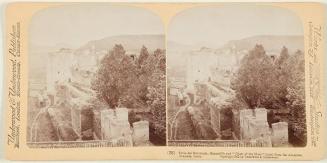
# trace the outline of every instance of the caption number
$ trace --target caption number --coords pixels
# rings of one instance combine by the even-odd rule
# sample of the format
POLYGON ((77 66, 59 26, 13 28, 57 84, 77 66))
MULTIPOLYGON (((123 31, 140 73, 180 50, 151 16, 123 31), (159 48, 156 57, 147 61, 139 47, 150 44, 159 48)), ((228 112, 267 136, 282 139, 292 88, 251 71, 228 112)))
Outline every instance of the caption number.
POLYGON ((175 155, 175 151, 168 151, 168 155, 175 155))

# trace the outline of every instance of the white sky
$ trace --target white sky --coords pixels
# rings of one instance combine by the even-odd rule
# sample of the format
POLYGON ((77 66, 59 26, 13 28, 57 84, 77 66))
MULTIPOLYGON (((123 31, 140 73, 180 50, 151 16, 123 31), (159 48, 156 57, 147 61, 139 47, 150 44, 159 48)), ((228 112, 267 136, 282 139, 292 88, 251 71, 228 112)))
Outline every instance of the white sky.
POLYGON ((43 10, 34 15, 30 27, 30 41, 32 45, 43 46, 54 46, 57 44, 67 44, 76 47, 82 46, 89 41, 103 38, 108 36, 121 35, 156 34, 164 34, 164 27, 159 17, 147 10, 135 7, 121 6, 114 6, 106 4, 96 5, 98 4, 89 4, 59 7, 55 7, 50 9, 43 10))
MULTIPOLYGON (((164 34, 164 27, 159 17, 147 10, 133 7, 90 4, 83 5, 76 5, 60 7, 56 7, 38 12, 33 18, 30 27, 30 41, 32 45, 51 46, 58 44, 67 44, 74 47, 79 47, 91 40, 101 39, 108 36, 134 34, 164 34)), ((227 42, 231 40, 240 39, 255 35, 303 35, 302 24, 296 15, 290 11, 285 9, 265 6, 228 5, 224 6, 198 7, 182 11, 173 18, 168 27, 168 32, 167 39, 173 41, 184 44, 214 47, 219 47, 227 42)))
POLYGON ((197 45, 213 47, 219 47, 231 40, 240 39, 256 35, 303 35, 302 23, 298 17, 292 12, 286 9, 266 6, 226 5, 227 6, 198 7, 180 12, 171 22, 168 28, 168 34, 167 39, 178 43, 192 45, 197 45))

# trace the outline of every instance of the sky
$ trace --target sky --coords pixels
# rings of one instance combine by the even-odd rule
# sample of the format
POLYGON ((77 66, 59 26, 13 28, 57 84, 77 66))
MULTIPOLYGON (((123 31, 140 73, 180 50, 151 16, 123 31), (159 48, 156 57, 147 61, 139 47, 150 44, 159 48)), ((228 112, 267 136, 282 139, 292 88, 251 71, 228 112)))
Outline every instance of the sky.
POLYGON ((105 37, 119 35, 128 35, 151 34, 164 34, 164 27, 159 17, 147 10, 134 7, 106 5, 107 4, 96 5, 89 4, 85 5, 75 5, 49 8, 38 12, 33 17, 30 26, 30 44, 37 46, 54 46, 63 44, 75 47, 81 46, 92 40, 101 39, 105 37))
MULTIPOLYGON (((38 46, 50 46, 64 45, 70 47, 77 48, 92 40, 101 39, 105 37, 119 35, 159 34, 164 34, 164 26, 158 16, 148 10, 134 7, 91 4, 85 5, 75 5, 51 8, 42 10, 35 14, 30 25, 30 44, 38 46)), ((286 9, 268 6, 238 5, 198 7, 182 11, 173 17, 168 27, 167 39, 181 44, 213 47, 217 48, 231 40, 235 40, 257 35, 303 35, 302 23, 296 15, 291 11, 286 9)))
POLYGON ((289 10, 281 8, 267 6, 239 5, 226 5, 224 6, 218 6, 198 7, 185 10, 177 14, 171 21, 168 27, 168 32, 167 39, 170 41, 176 42, 180 44, 205 46, 210 47, 219 47, 231 40, 237 40, 256 35, 303 35, 302 23, 295 13, 289 10))

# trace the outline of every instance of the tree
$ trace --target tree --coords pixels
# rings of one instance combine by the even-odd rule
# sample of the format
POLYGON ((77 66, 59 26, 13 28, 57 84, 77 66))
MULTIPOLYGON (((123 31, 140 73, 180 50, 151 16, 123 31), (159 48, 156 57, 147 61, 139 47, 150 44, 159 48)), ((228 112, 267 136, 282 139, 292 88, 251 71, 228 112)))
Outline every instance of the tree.
POLYGON ((278 65, 282 65, 284 62, 288 60, 290 56, 288 52, 288 50, 284 45, 281 51, 280 55, 277 62, 278 62, 278 65))
POLYGON ((153 121, 155 130, 155 134, 159 136, 162 140, 165 140, 166 136, 166 70, 166 65, 165 52, 162 50, 157 49, 154 53, 154 54, 150 59, 151 63, 154 63, 155 66, 154 71, 149 79, 148 90, 147 96, 148 100, 147 102, 149 105, 151 109, 150 109, 153 116, 153 121))
POLYGON ((235 78, 232 82, 232 88, 236 90, 237 97, 246 102, 250 108, 260 107, 264 107, 268 109, 276 109, 287 108, 287 103, 288 99, 287 96, 289 89, 297 85, 304 87, 304 83, 299 83, 300 77, 304 78, 304 67, 300 68, 304 65, 303 56, 301 56, 301 52, 297 52, 297 54, 289 55, 287 47, 283 47, 278 58, 266 55, 264 48, 260 45, 256 45, 241 61, 241 65, 237 74, 235 78))
POLYGON ((305 144, 306 142, 307 135, 306 133, 307 129, 306 128, 306 123, 305 102, 305 66, 304 53, 300 51, 298 51, 292 56, 291 56, 287 64, 287 69, 290 69, 292 72, 290 76, 291 80, 290 79, 289 85, 287 89, 287 93, 286 97, 287 101, 287 105, 290 109, 291 117, 290 115, 290 120, 291 126, 293 129, 294 134, 297 135, 298 138, 302 139, 305 144))
POLYGON ((137 61, 139 66, 140 66, 144 65, 144 61, 145 63, 150 54, 149 53, 146 47, 144 46, 142 46, 139 57, 138 57, 137 61))
POLYGON ((112 108, 120 106, 131 108, 149 108, 152 115, 152 120, 151 124, 154 128, 155 135, 160 137, 160 139, 165 140, 166 132, 166 66, 165 51, 158 49, 151 54, 150 54, 145 46, 142 47, 138 58, 134 61, 126 54, 124 48, 120 45, 115 45, 112 51, 103 58, 91 87, 96 91, 98 98, 104 101, 112 108))
POLYGON ((232 87, 236 92, 237 97, 248 104, 249 107, 252 108, 270 105, 272 105, 275 100, 273 93, 273 89, 268 88, 272 86, 271 84, 275 79, 276 73, 274 70, 275 68, 273 62, 274 60, 266 54, 264 49, 262 45, 257 45, 242 59, 240 68, 235 79, 232 83, 232 87))
POLYGON ((291 116, 286 116, 287 120, 292 128, 296 128, 297 135, 304 140, 306 140, 306 128, 305 105, 305 64, 303 52, 299 51, 290 56, 287 48, 283 47, 278 58, 267 56, 262 45, 257 45, 241 60, 241 65, 235 77, 232 81, 232 87, 235 91, 239 101, 243 101, 251 108, 260 107, 264 107, 267 109, 286 109, 290 112, 291 116))
POLYGON ((113 49, 102 59, 100 66, 95 77, 95 79, 92 83, 92 88, 96 91, 98 98, 106 102, 111 108, 115 108, 119 105, 129 106, 135 103, 137 101, 134 97, 133 93, 129 92, 129 90, 137 78, 135 70, 136 70, 136 66, 132 61, 130 57, 125 54, 125 51, 122 45, 115 45, 113 49))
POLYGON ((148 86, 149 78, 152 74, 155 68, 155 63, 153 63, 149 61, 153 56, 149 54, 149 53, 146 47, 144 46, 142 46, 139 56, 137 59, 136 63, 137 63, 137 70, 138 83, 134 88, 137 93, 140 100, 145 106, 147 101, 148 100, 146 96, 148 92, 148 86))

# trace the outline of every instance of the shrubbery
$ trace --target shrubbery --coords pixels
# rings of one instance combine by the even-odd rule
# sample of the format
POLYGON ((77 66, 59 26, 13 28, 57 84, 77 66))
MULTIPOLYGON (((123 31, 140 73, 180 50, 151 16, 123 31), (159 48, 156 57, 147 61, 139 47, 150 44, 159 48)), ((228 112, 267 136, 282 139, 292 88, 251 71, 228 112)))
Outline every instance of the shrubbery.
MULTIPOLYGON (((166 66, 165 51, 158 49, 151 54, 148 52, 147 48, 143 46, 140 51, 140 55, 137 57, 132 57, 127 55, 122 45, 115 45, 114 47, 102 60, 98 70, 92 83, 92 88, 96 91, 98 99, 105 102, 111 108, 121 107, 134 108, 150 108, 153 122, 149 122, 153 125, 155 134, 165 139, 166 133, 165 127, 166 123, 166 80, 166 66)), ((131 113, 130 121, 135 122, 138 118, 131 113)))
MULTIPOLYGON (((247 55, 243 57, 239 70, 232 80, 232 88, 236 91, 236 95, 240 102, 244 102, 250 108, 263 107, 267 109, 277 110, 278 109, 285 109, 289 110, 290 114, 287 118, 290 126, 294 126, 299 134, 300 138, 306 140, 306 129, 305 106, 305 98, 304 71, 305 69, 304 56, 303 52, 298 51, 294 54, 290 55, 287 48, 283 47, 279 56, 267 55, 262 45, 256 45, 247 55)), ((271 116, 269 121, 275 121, 271 116)))

